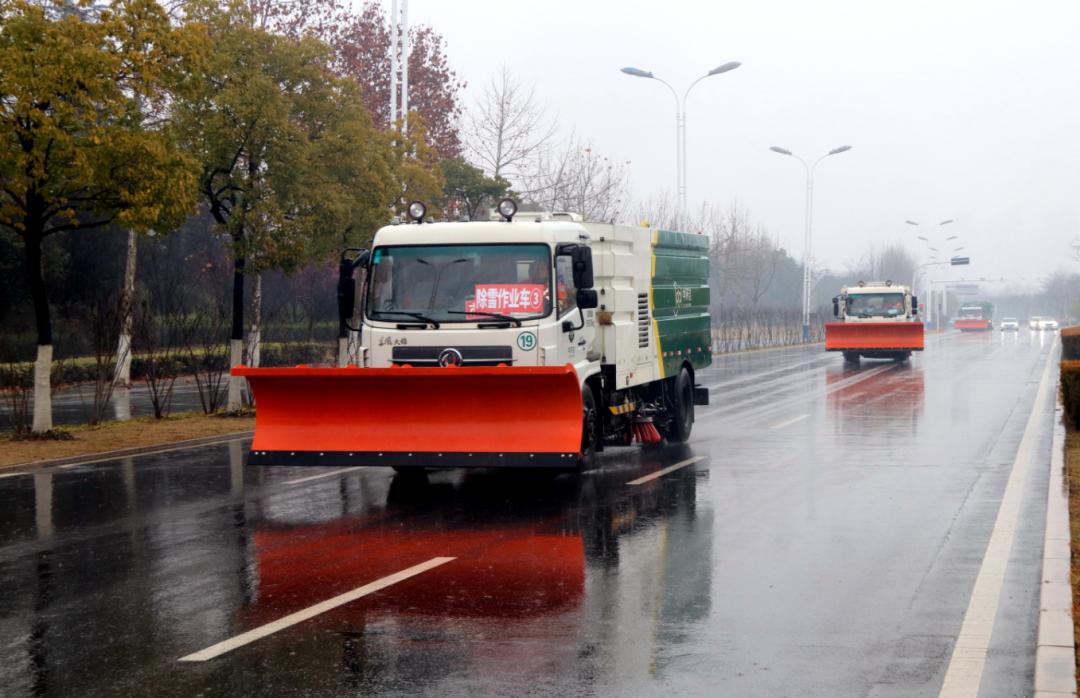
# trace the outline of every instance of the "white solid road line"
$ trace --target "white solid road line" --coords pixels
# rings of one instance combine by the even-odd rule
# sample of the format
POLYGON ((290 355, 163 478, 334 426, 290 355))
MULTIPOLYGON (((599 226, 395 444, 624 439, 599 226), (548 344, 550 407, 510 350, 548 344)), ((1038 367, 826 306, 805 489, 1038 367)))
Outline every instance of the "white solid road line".
POLYGON ((1020 507, 1029 471, 1042 452, 1037 436, 1044 421, 1048 394, 1054 382, 1052 370, 1055 347, 1051 346, 1032 410, 1025 428, 1002 499, 993 529, 951 657, 940 693, 941 697, 977 696, 991 639, 996 614, 1019 515, 1020 507))
POLYGON ((361 469, 365 466, 355 466, 351 467, 348 467, 336 469, 334 471, 306 477, 285 481, 284 484, 289 485, 299 484, 330 477, 361 469))
POLYGON ((177 660, 183 662, 200 662, 212 659, 243 646, 343 605, 454 560, 454 557, 436 557, 425 562, 403 570, 274 621, 241 634, 200 651, 183 657, 177 660))
POLYGON ((698 462, 705 459, 703 456, 697 456, 664 468, 655 472, 629 482, 626 484, 633 486, 640 485, 658 478, 676 470, 680 469, 698 462))
POLYGON ((773 429, 778 429, 786 427, 806 419, 811 415, 808 414, 804 414, 799 416, 781 423, 774 425, 769 428, 773 429))

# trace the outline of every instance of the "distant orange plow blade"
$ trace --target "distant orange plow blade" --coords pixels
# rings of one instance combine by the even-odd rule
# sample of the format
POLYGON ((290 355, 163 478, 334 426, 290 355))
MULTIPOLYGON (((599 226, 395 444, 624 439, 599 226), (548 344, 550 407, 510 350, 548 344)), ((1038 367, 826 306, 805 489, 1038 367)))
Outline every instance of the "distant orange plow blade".
POLYGON ((989 331, 991 328, 990 321, 983 319, 957 319, 954 323, 955 328, 964 331, 989 331))
POLYGON ((841 323, 825 324, 826 350, 833 351, 853 350, 920 351, 924 350, 924 325, 920 322, 891 322, 841 323))
POLYGON ((249 464, 322 465, 569 467, 575 465, 580 449, 582 425, 582 400, 577 374, 571 365, 561 367, 383 368, 233 368, 232 374, 247 377, 256 401, 256 427, 249 464))

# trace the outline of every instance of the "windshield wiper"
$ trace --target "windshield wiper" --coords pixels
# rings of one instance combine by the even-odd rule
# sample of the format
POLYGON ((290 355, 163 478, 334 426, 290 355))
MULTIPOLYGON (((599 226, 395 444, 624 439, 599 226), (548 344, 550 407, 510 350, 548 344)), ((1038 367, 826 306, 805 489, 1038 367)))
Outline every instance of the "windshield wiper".
POLYGON ((522 327, 522 321, 518 318, 511 316, 498 313, 479 311, 461 311, 447 310, 446 314, 463 315, 478 315, 488 317, 492 317, 501 320, 514 323, 518 327, 522 327))
POLYGON ((370 313, 374 316, 380 316, 388 314, 395 315, 402 315, 414 318, 420 321, 430 324, 436 329, 440 328, 440 323, 437 321, 422 314, 414 312, 390 310, 391 311, 375 310, 370 313))

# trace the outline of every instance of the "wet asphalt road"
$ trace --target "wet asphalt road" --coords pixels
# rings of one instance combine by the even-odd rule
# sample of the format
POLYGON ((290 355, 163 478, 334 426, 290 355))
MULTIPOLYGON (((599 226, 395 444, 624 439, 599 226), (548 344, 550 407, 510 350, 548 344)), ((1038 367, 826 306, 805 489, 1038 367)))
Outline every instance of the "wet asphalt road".
MULTIPOLYGON (((712 386, 712 406, 700 408, 691 444, 681 447, 607 449, 598 468, 582 476, 448 471, 417 480, 380 469, 244 468, 242 442, 23 474, 0 474, 0 695, 197 695, 728 695, 937 696, 1046 365, 1056 357, 1056 336, 1025 332, 934 336, 909 365, 865 361, 855 369, 818 346, 723 356, 698 380, 712 386), (177 660, 432 559, 434 567, 202 662, 177 660), (640 484, 627 483, 694 458, 701 459, 640 484)), ((1040 449, 1027 480, 982 679, 982 696, 1028 696, 1032 683, 1052 413, 1033 424, 1040 449)))

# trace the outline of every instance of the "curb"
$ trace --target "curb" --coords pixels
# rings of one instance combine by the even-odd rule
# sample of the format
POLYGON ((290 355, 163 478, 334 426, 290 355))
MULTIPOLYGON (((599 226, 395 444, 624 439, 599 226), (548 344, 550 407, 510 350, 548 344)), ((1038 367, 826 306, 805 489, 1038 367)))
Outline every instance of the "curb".
POLYGON ((1063 410, 1059 399, 1054 420, 1045 534, 1035 668, 1034 693, 1035 698, 1055 696, 1077 695, 1076 670, 1076 656, 1071 579, 1071 550, 1068 485, 1065 478, 1063 410))
POLYGON ((137 455, 145 455, 208 445, 253 437, 255 431, 242 431, 211 436, 130 448, 99 452, 61 458, 35 461, 25 463, 0 466, 0 470, 5 472, 21 468, 39 468, 72 465, 78 465, 137 455))

